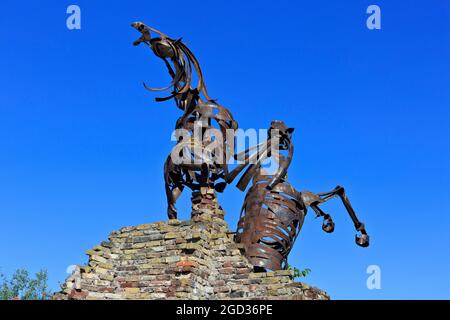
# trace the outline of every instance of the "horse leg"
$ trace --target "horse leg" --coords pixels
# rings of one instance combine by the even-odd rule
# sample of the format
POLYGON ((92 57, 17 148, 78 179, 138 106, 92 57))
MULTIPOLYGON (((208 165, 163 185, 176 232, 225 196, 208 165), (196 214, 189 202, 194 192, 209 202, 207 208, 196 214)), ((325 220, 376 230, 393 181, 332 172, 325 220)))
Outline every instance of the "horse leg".
POLYGON ((177 210, 175 205, 177 200, 181 194, 184 188, 182 185, 171 185, 166 183, 165 186, 167 201, 168 207, 167 212, 169 220, 170 219, 177 219, 177 210))
POLYGON ((324 221, 323 219, 322 229, 326 232, 331 234, 334 230, 335 226, 334 222, 329 214, 325 213, 322 209, 317 206, 317 204, 311 204, 310 207, 315 211, 317 218, 319 217, 323 217, 324 221))
POLYGON ((336 196, 340 198, 348 213, 354 224, 355 228, 359 233, 355 236, 355 240, 358 245, 366 248, 369 244, 369 236, 366 231, 363 223, 359 221, 353 208, 348 198, 345 193, 345 188, 338 186, 331 191, 327 192, 314 194, 310 192, 302 192, 302 197, 306 205, 308 205, 316 212, 317 216, 323 216, 325 220, 322 227, 324 231, 328 232, 332 232, 334 229, 334 223, 329 215, 323 212, 318 206, 336 196))
POLYGON ((183 183, 182 176, 179 172, 178 167, 174 165, 169 156, 166 160, 164 168, 164 173, 165 187, 168 209, 167 208, 168 219, 177 219, 177 211, 175 205, 177 200, 181 194, 184 188, 183 183))
POLYGON ((358 245, 362 247, 366 247, 369 246, 369 236, 366 231, 364 223, 360 222, 356 215, 356 214, 348 198, 345 193, 345 189, 343 187, 337 186, 335 189, 335 191, 341 200, 350 216, 354 224, 355 228, 355 229, 360 233, 355 236, 355 240, 358 245))

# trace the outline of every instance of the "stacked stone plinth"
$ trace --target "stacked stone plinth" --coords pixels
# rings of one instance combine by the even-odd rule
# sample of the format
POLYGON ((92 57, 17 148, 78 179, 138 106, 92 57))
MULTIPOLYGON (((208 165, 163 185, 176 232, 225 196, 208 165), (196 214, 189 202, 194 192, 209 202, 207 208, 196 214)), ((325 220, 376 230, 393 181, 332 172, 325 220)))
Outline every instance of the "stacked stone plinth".
POLYGON ((192 205, 192 209, 191 216, 193 218, 200 215, 207 214, 214 218, 224 219, 224 212, 218 201, 215 190, 211 188, 200 188, 200 190, 192 192, 191 201, 192 205))
POLYGON ((77 266, 62 286, 62 291, 55 295, 53 299, 302 299, 330 299, 325 292, 302 283, 293 281, 291 270, 286 270, 263 273, 254 273, 252 267, 245 257, 242 245, 233 242, 233 234, 224 220, 217 217, 216 212, 209 212, 193 215, 193 219, 186 221, 172 220, 123 228, 110 234, 109 241, 105 241, 87 252, 89 259, 87 266, 77 266))

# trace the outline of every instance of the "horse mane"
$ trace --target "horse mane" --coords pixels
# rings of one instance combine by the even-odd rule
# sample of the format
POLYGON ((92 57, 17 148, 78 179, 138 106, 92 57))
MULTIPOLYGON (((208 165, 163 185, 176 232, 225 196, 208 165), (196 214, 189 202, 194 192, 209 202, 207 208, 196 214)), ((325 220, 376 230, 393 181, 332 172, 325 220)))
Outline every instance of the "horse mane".
POLYGON ((203 95, 207 100, 212 101, 205 86, 203 74, 198 60, 188 47, 183 43, 181 38, 176 40, 163 36, 160 38, 154 38, 150 40, 150 44, 163 40, 166 40, 175 54, 170 58, 170 62, 166 57, 160 57, 164 62, 172 79, 171 83, 167 86, 162 88, 157 88, 149 87, 144 83, 145 88, 151 91, 165 91, 173 87, 171 94, 165 97, 159 97, 154 100, 159 101, 165 101, 174 98, 179 99, 185 94, 193 91, 203 95), (193 86, 193 71, 195 71, 198 80, 196 86, 193 86))

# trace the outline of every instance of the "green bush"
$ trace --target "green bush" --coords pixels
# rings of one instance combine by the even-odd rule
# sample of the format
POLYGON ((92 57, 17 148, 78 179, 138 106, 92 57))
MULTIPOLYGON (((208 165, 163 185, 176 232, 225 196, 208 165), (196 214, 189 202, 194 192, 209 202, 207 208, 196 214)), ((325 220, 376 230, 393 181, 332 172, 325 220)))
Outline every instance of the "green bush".
POLYGON ((293 278, 294 279, 298 278, 305 277, 311 272, 311 269, 307 268, 303 269, 304 270, 299 270, 299 269, 290 265, 288 266, 288 270, 292 270, 294 271, 293 278))
POLYGON ((14 272, 10 279, 3 274, 0 274, 0 300, 10 300, 14 299, 29 300, 46 300, 51 298, 52 293, 48 289, 48 276, 46 270, 41 270, 35 274, 35 278, 31 278, 28 271, 24 269, 19 269, 14 272))

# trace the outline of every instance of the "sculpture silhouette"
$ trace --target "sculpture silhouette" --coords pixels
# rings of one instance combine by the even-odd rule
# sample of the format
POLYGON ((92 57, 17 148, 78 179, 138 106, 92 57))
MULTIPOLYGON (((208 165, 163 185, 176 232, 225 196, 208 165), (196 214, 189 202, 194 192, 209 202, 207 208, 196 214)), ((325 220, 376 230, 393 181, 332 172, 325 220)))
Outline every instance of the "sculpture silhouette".
MULTIPOLYGON (((338 186, 330 192, 320 193, 313 193, 309 191, 298 192, 287 180, 287 172, 293 156, 294 148, 292 141, 293 128, 289 128, 281 121, 273 121, 268 133, 268 139, 266 143, 259 145, 262 156, 256 164, 252 164, 238 183, 238 189, 244 190, 252 178, 252 185, 248 191, 242 208, 235 237, 236 241, 244 244, 246 251, 246 255, 257 271, 286 269, 288 267, 287 258, 301 229, 308 207, 312 208, 318 217, 324 217, 322 228, 325 232, 330 233, 334 231, 334 223, 330 215, 323 212, 319 205, 336 196, 340 197, 352 220, 356 229, 359 233, 356 237, 356 243, 360 246, 365 247, 369 246, 369 239, 363 223, 359 221, 346 195, 343 187, 338 186), (275 173, 271 174, 264 169, 261 163, 269 157, 278 163, 278 168, 275 173), (285 156, 277 150, 287 150, 285 156), (272 149, 271 153, 266 151, 272 149)), ((248 149, 236 157, 240 159, 252 157, 248 149)))
POLYGON ((134 42, 134 46, 144 43, 150 47, 156 56, 163 60, 173 80, 166 88, 151 88, 144 84, 147 89, 153 91, 162 91, 172 88, 171 94, 163 98, 156 98, 156 102, 170 99, 174 99, 178 108, 183 111, 183 115, 177 120, 175 129, 185 129, 189 134, 179 139, 171 154, 167 157, 164 167, 164 175, 168 209, 168 217, 172 219, 177 218, 177 211, 175 205, 185 186, 196 192, 204 188, 211 188, 222 193, 226 185, 225 180, 228 174, 228 159, 231 154, 230 149, 234 147, 227 140, 227 130, 235 130, 238 126, 230 111, 210 98, 207 91, 200 66, 197 60, 190 50, 182 43, 181 39, 175 40, 162 33, 140 22, 136 22, 131 25, 142 34, 140 38, 134 42), (194 134, 195 126, 200 126, 202 132, 213 132, 213 128, 219 130, 223 141, 214 144, 213 137, 203 136, 199 137, 194 134), (195 87, 192 83, 193 73, 194 69, 198 80, 195 87), (183 161, 174 162, 174 154, 183 161), (157 33, 158 37, 152 39, 151 32, 157 33))
MULTIPOLYGON (((369 246, 369 237, 363 224, 357 218, 343 187, 338 186, 331 191, 322 193, 313 193, 309 191, 298 192, 287 180, 287 172, 292 160, 294 149, 292 141, 293 128, 289 128, 281 121, 272 121, 266 141, 235 155, 234 133, 238 126, 229 110, 210 98, 207 91, 200 66, 196 58, 180 39, 174 40, 161 32, 140 22, 136 22, 131 25, 140 32, 141 36, 133 45, 144 43, 149 46, 155 55, 163 60, 172 79, 171 83, 165 88, 150 88, 144 83, 145 88, 152 91, 172 90, 169 96, 155 99, 159 101, 174 99, 177 106, 183 113, 176 123, 175 129, 182 129, 187 134, 178 136, 177 144, 165 161, 164 174, 169 219, 177 218, 177 211, 175 205, 185 186, 189 187, 195 195, 201 197, 211 192, 202 192, 206 189, 223 192, 226 186, 244 171, 236 186, 243 192, 252 180, 252 185, 247 192, 238 224, 235 240, 244 244, 246 255, 257 271, 284 269, 288 267, 287 258, 301 229, 308 208, 312 208, 316 216, 324 218, 322 227, 325 232, 334 232, 334 223, 330 215, 323 212, 319 205, 336 196, 341 199, 357 230, 356 243, 363 247, 369 246), (265 169, 263 163, 269 159, 278 165, 276 171, 271 173, 265 169), (232 171, 228 165, 231 155, 240 162, 232 171), (194 71, 198 79, 196 85, 192 84, 194 71), (151 35, 152 32, 158 34, 154 39, 151 35), (195 132, 200 127, 200 136, 195 132)), ((202 199, 207 205, 215 203, 211 198, 202 199)), ((200 201, 193 195, 193 203, 200 201)))

